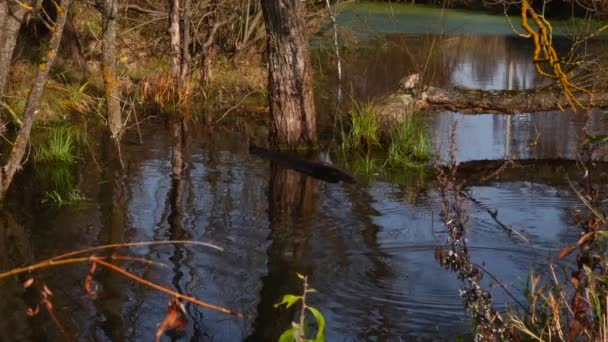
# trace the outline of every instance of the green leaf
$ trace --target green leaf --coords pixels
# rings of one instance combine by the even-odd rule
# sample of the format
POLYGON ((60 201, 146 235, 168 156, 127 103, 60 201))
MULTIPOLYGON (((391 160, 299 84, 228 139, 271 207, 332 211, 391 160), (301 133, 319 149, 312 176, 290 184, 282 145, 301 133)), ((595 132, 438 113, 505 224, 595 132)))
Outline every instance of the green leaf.
POLYGON ((303 280, 305 277, 305 276, 301 274, 296 272, 296 273, 298 277, 299 278, 303 280))
POLYGON ((298 329, 294 327, 283 332, 279 338, 279 342, 297 342, 299 337, 299 331, 298 329))
POLYGON ((324 332, 326 323, 324 317, 320 311, 313 307, 308 306, 307 309, 312 313, 316 320, 318 325, 318 329, 317 334, 313 342, 325 342, 324 332))
POLYGON ((284 304, 286 305, 286 308, 290 308, 292 306, 302 298, 301 296, 297 296, 289 294, 286 295, 285 294, 281 302, 274 305, 275 309, 276 308, 284 304))

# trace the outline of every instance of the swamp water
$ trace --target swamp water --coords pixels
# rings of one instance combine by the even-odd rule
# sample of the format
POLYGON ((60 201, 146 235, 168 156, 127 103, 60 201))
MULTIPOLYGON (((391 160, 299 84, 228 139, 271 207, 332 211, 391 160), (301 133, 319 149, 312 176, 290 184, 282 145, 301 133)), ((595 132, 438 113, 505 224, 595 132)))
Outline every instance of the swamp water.
MULTIPOLYGON (((434 181, 398 173, 353 184, 329 184, 273 165, 249 154, 241 134, 225 132, 207 133, 191 124, 188 140, 186 177, 178 181, 171 179, 172 136, 163 124, 147 124, 142 131, 143 146, 134 132, 126 138, 123 152, 128 165, 122 172, 109 152, 82 164, 74 177, 87 200, 76 205, 56 207, 27 195, 41 190, 23 180, 0 216, 0 270, 4 270, 86 246, 128 241, 188 239, 212 242, 224 248, 223 252, 198 246, 151 246, 130 249, 130 254, 164 263, 167 267, 143 267, 137 264, 126 264, 127 269, 154 281, 244 314, 243 320, 188 304, 189 321, 185 341, 275 341, 295 317, 272 306, 286 293, 298 294, 302 285, 295 272, 308 275, 312 286, 319 292, 309 295, 309 303, 322 311, 327 321, 327 341, 376 340, 452 340, 457 336, 469 336, 473 326, 459 295, 461 284, 455 274, 441 267, 434 258, 435 247, 444 245, 447 238, 439 217, 440 199, 434 181)), ((445 158, 450 131, 456 122, 458 161, 517 159, 566 159, 549 167, 509 176, 497 181, 471 182, 470 192, 482 205, 470 203, 467 208, 470 216, 467 234, 472 261, 481 264, 521 300, 530 269, 542 271, 564 245, 577 240, 578 232, 571 215, 580 202, 567 183, 565 169, 573 166, 578 140, 585 123, 582 117, 567 113, 468 116, 451 112, 425 114, 439 152, 445 158), (496 208, 502 221, 523 232, 531 240, 528 244, 500 229, 486 211, 496 208)), ((451 36, 435 42, 431 39, 393 34, 369 43, 375 47, 353 49, 345 53, 345 90, 357 100, 374 99, 396 90, 399 79, 412 71, 411 48, 428 48, 434 43, 437 55, 432 64, 436 82, 492 89, 521 89, 544 82, 535 73, 526 44, 511 36, 451 36)), ((55 268, 40 272, 39 276, 53 291, 55 312, 67 331, 79 341, 153 341, 156 325, 164 318, 168 297, 116 274, 98 270, 99 297, 91 301, 82 289, 87 265, 55 268)), ((46 313, 34 319, 25 318, 26 300, 20 284, 11 279, 0 282, 0 341, 42 341, 63 339, 46 313)), ((503 310, 514 303, 490 277, 484 276, 484 287, 492 292, 496 310, 503 310)), ((601 131, 608 126, 599 112, 592 119, 593 130, 601 131)), ((337 152, 322 155, 340 165, 349 165, 337 152)), ((320 106, 320 115, 329 116, 330 106, 320 106)), ((330 77, 332 70, 326 67, 319 77, 330 77)))

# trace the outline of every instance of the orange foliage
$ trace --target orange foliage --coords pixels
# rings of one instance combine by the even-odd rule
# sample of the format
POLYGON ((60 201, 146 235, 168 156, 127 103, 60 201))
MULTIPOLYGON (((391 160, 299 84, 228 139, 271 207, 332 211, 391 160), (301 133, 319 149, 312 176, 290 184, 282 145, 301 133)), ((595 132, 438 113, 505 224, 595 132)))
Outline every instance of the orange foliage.
POLYGON ((557 54, 553 46, 552 35, 553 30, 551 24, 542 16, 538 15, 527 0, 522 0, 521 9, 522 26, 527 34, 517 33, 519 36, 532 39, 534 43, 534 49, 533 58, 537 71, 544 76, 557 79, 562 86, 566 99, 574 111, 577 107, 584 108, 584 106, 576 97, 572 92, 576 90, 587 94, 591 103, 591 92, 588 90, 571 82, 566 74, 563 70, 557 54), (528 22, 529 15, 537 26, 537 30, 533 29, 528 22), (542 66, 541 62, 546 62, 551 68, 551 70, 545 70, 542 66))

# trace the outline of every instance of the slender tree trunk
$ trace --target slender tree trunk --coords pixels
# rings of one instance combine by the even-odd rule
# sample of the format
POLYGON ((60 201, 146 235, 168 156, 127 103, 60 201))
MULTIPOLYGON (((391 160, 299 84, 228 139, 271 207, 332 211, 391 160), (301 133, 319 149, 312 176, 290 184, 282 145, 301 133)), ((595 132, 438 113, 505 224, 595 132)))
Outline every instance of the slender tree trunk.
POLYGON ((117 144, 122 137, 123 131, 121 108, 119 100, 120 98, 116 68, 116 46, 117 24, 116 20, 118 8, 118 0, 103 0, 103 20, 104 24, 103 43, 103 56, 102 69, 107 107, 107 123, 112 137, 117 144))
MULTIPOLYGON (((11 62, 15 45, 21 25, 27 11, 25 8, 17 4, 7 0, 0 0, 0 28, 2 28, 0 31, 0 99, 2 98, 7 79, 9 74, 11 62)), ((32 1, 21 1, 25 4, 29 5, 32 1)))
POLYGON ((8 160, 2 168, 0 178, 0 199, 4 198, 8 190, 16 172, 21 169, 21 164, 27 148, 30 136, 32 125, 41 99, 48 75, 56 57, 67 16, 70 0, 61 0, 57 7, 58 14, 53 27, 53 33, 50 40, 48 52, 42 62, 38 66, 35 81, 29 96, 22 122, 24 122, 18 133, 8 160))
POLYGON ((175 83, 175 84, 179 84, 181 66, 182 64, 182 58, 180 26, 180 9, 179 0, 170 0, 169 9, 170 9, 169 14, 170 28, 169 26, 170 42, 172 58, 171 69, 171 74, 175 83))
POLYGON ((262 7, 266 26, 269 74, 270 135, 269 140, 272 145, 285 146, 294 146, 302 144, 312 145, 317 142, 315 109, 314 100, 310 57, 305 28, 305 16, 303 4, 300 0, 262 0, 262 7))
POLYGON ((190 48, 191 41, 190 30, 190 0, 184 0, 184 6, 182 15, 183 17, 183 24, 182 28, 183 34, 180 69, 179 88, 183 90, 187 83, 189 70, 191 61, 190 48))

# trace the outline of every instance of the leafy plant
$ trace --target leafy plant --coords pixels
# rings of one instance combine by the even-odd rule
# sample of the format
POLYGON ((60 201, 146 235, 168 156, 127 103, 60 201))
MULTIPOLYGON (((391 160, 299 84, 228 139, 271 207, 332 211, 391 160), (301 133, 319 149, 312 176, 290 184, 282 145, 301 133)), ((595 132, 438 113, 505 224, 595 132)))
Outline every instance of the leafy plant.
POLYGON ((325 342, 324 332, 326 323, 324 317, 320 311, 306 303, 307 295, 309 293, 317 292, 313 288, 309 288, 307 276, 302 275, 298 273, 297 275, 303 282, 303 290, 302 295, 295 295, 289 294, 285 295, 280 303, 275 304, 275 308, 284 305, 287 309, 299 302, 301 303, 301 308, 299 316, 299 322, 292 322, 292 327, 284 332, 279 338, 279 342, 300 342, 304 341, 317 342, 325 342), (305 320, 307 312, 311 314, 316 320, 318 327, 317 332, 314 338, 306 338, 305 320))

